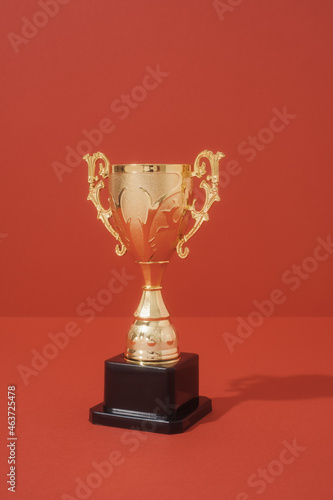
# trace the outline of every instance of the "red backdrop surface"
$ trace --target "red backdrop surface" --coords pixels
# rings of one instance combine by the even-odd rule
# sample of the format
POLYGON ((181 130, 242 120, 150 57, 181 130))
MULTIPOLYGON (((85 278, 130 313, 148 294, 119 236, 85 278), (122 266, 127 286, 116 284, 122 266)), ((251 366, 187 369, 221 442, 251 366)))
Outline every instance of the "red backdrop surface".
POLYGON ((200 393, 212 398, 213 412, 185 433, 172 436, 92 425, 88 420, 88 409, 103 399, 103 360, 123 350, 123 336, 118 333, 127 329, 129 320, 122 318, 98 318, 90 325, 75 318, 22 318, 0 319, 0 327, 10 341, 0 352, 0 374, 4 380, 0 403, 0 471, 0 499, 37 500, 128 500, 134 497, 140 500, 156 498, 180 500, 184 498, 222 500, 330 500, 333 495, 332 467, 333 457, 332 419, 333 415, 332 318, 270 318, 231 353, 226 347, 222 335, 225 330, 233 332, 234 320, 222 318, 178 318, 174 321, 181 333, 181 346, 184 351, 200 353, 200 393), (16 494, 7 491, 5 475, 9 469, 7 462, 6 385, 16 384, 17 421, 16 432, 16 494), (58 349, 51 348, 50 332, 57 335, 71 321, 77 321, 78 334, 58 349), (202 332, 210 330, 210 342, 202 342, 202 332))
POLYGON ((274 315, 331 315, 333 257, 326 252, 327 260, 313 260, 318 236, 326 240, 332 232, 331 118, 332 114, 332 3, 328 1, 235 1, 215 2, 203 0, 135 1, 34 1, 16 2, 2 0, 0 18, 2 37, 2 154, 0 243, 1 261, 1 315, 60 316, 78 314, 78 308, 107 285, 112 269, 136 277, 97 312, 101 315, 130 315, 138 303, 140 278, 131 256, 117 257, 113 251, 115 242, 97 219, 94 207, 87 200, 87 165, 78 159, 87 149, 104 151, 112 163, 145 162, 192 162, 202 149, 221 150, 227 155, 221 163, 221 203, 212 206, 210 219, 190 243, 191 255, 184 261, 174 257, 165 276, 165 298, 172 315, 247 315, 254 309, 253 300, 264 301, 278 287, 288 298, 274 310, 274 315), (102 132, 89 137, 89 132, 99 128, 102 132))
POLYGON ((266 500, 327 500, 332 497, 332 323, 331 316, 333 289, 331 127, 332 105, 332 2, 328 0, 243 0, 99 0, 28 0, 21 2, 2 0, 0 8, 2 70, 0 78, 2 95, 0 230, 1 284, 0 315, 21 317, 0 319, 3 347, 0 351, 0 370, 3 389, 1 401, 0 497, 10 498, 4 477, 8 471, 6 386, 17 385, 17 499, 22 500, 83 498, 83 491, 76 492, 77 481, 85 481, 115 449, 125 458, 88 498, 175 498, 248 500, 260 497, 266 500), (87 166, 80 158, 88 151, 103 151, 113 163, 146 162, 191 162, 205 148, 227 154, 220 164, 222 202, 213 205, 209 220, 190 243, 190 255, 185 261, 174 257, 164 278, 165 300, 180 334, 181 350, 199 353, 201 393, 213 398, 213 413, 184 435, 166 436, 144 433, 125 435, 123 430, 92 426, 88 421, 88 408, 103 399, 103 360, 123 351, 125 334, 140 296, 140 276, 130 256, 117 257, 114 252, 115 243, 96 216, 95 208, 87 200, 87 166), (70 317, 80 327, 80 335, 55 348, 54 335, 63 331, 70 317), (296 459, 281 470, 280 455, 295 439, 300 448, 296 459), (253 486, 262 468, 270 471, 269 479, 253 486), (117 292, 103 294, 111 277, 116 278, 117 292), (259 318, 258 309, 266 316, 315 316, 319 318, 259 318), (39 365, 34 358, 44 356, 39 365), (194 318, 205 315, 218 318, 194 318))

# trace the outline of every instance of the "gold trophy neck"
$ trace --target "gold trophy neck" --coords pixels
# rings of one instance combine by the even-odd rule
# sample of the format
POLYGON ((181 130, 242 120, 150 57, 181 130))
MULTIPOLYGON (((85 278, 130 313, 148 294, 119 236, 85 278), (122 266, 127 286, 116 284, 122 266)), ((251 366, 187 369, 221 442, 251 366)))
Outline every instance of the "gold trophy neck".
POLYGON ((191 173, 191 164, 121 164, 123 165, 117 164, 111 166, 112 173, 146 173, 151 172, 174 173, 191 173))

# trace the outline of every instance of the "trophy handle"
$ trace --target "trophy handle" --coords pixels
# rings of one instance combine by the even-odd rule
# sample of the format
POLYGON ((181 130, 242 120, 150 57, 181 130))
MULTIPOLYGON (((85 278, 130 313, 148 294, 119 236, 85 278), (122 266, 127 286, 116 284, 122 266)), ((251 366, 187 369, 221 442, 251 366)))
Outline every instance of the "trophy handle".
POLYGON ((191 175, 191 177, 195 176, 199 178, 203 177, 206 173, 206 162, 203 161, 200 165, 200 161, 204 158, 209 159, 211 170, 211 175, 207 175, 201 182, 199 187, 204 189, 206 193, 206 198, 203 207, 199 211, 195 209, 196 200, 194 200, 192 205, 189 209, 195 222, 191 230, 181 238, 177 245, 177 254, 182 258, 186 258, 189 253, 189 248, 183 246, 198 230, 204 221, 209 219, 208 211, 215 201, 220 201, 218 193, 219 171, 219 160, 226 155, 220 152, 213 154, 211 151, 205 150, 198 155, 194 163, 194 169, 191 175), (207 181, 211 181, 210 185, 207 181))
POLYGON ((107 211, 102 206, 100 200, 100 189, 105 188, 104 182, 100 177, 104 179, 109 176, 109 170, 110 166, 109 161, 103 153, 98 152, 91 155, 87 154, 82 158, 88 163, 88 172, 89 194, 87 199, 92 201, 97 210, 97 218, 101 219, 108 231, 115 237, 118 242, 115 248, 116 254, 120 256, 125 254, 126 248, 121 239, 117 231, 112 226, 109 221, 112 216, 111 206, 107 211), (95 170, 98 160, 102 160, 99 165, 99 173, 97 176, 95 170))

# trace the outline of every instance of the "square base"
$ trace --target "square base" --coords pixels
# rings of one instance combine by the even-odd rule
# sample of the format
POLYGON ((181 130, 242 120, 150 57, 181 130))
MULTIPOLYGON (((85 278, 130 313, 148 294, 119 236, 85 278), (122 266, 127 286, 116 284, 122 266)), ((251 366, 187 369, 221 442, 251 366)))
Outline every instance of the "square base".
POLYGON ((104 402, 90 409, 90 421, 95 424, 170 434, 181 433, 212 410, 211 400, 205 397, 199 396, 199 358, 197 354, 181 352, 179 360, 171 363, 152 363, 141 365, 128 361, 123 354, 118 355, 105 361, 104 402))
POLYGON ((103 403, 98 404, 90 409, 89 420, 94 424, 115 427, 165 434, 174 434, 181 433, 185 431, 206 415, 212 411, 212 406, 211 399, 199 395, 197 408, 185 416, 176 420, 171 420, 143 417, 123 414, 114 414, 105 412, 103 403))

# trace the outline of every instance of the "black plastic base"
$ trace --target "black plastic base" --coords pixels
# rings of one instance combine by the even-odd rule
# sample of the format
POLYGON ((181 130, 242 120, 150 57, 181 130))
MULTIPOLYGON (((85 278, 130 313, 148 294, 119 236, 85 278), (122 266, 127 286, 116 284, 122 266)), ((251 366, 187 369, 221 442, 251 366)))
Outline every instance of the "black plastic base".
POLYGON ((90 409, 90 416, 89 420, 94 424, 115 427, 158 433, 169 434, 174 434, 181 433, 185 431, 210 412, 212 409, 211 399, 201 396, 198 399, 198 404, 197 408, 186 416, 178 420, 166 420, 135 416, 116 414, 111 414, 104 411, 104 404, 102 403, 95 406, 90 409))
POLYGON ((182 353, 179 361, 173 364, 143 365, 134 364, 125 359, 122 354, 105 361, 105 397, 104 402, 90 409, 89 420, 95 424, 167 434, 174 434, 183 432, 202 418, 212 410, 211 399, 198 395, 199 377, 198 355, 189 353, 182 353))

